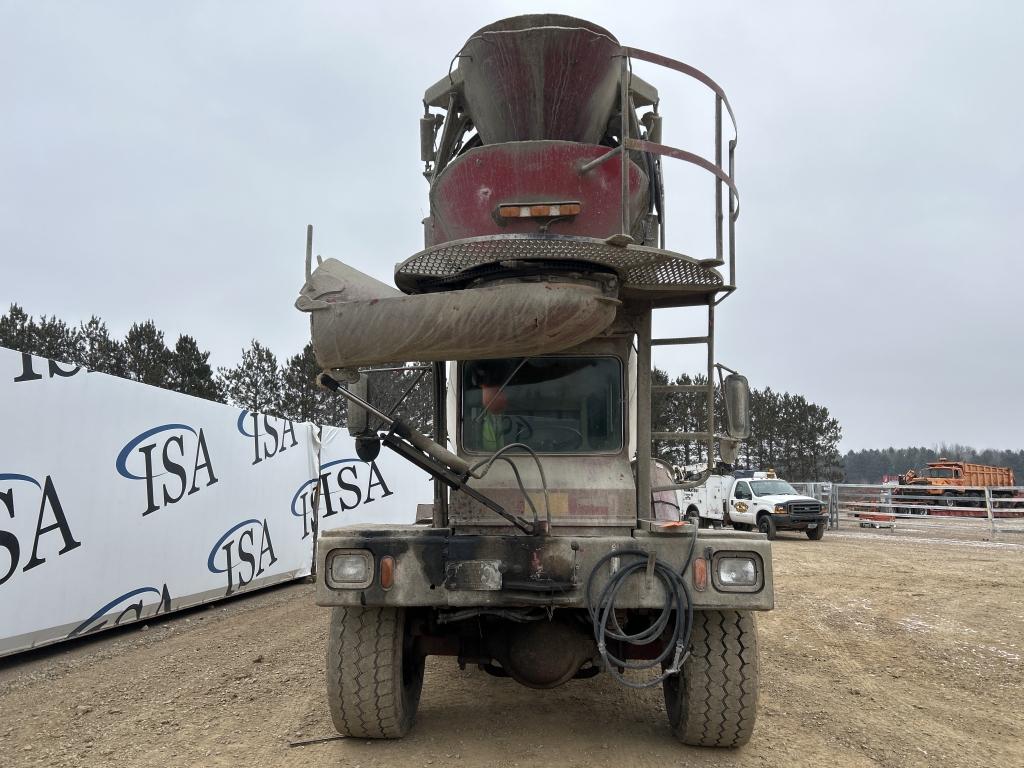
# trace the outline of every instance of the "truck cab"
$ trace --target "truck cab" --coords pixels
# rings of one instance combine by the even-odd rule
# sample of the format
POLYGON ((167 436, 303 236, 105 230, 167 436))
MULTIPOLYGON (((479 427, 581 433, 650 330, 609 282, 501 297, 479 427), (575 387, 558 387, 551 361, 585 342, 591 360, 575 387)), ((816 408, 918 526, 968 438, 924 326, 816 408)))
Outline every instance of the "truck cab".
POLYGON ((738 477, 734 480, 729 500, 729 518, 735 528, 742 530, 758 529, 770 539, 774 539, 777 531, 804 531, 810 540, 822 540, 829 516, 820 501, 800 494, 786 481, 762 472, 754 472, 751 477, 738 477))

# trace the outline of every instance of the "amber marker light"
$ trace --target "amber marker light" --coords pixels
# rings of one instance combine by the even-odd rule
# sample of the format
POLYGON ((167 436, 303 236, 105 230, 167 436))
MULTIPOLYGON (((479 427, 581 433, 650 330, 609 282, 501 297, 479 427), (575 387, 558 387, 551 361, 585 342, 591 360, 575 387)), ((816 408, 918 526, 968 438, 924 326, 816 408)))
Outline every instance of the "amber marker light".
POLYGON ((387 555, 380 558, 380 584, 382 589, 388 590, 394 585, 395 569, 395 559, 391 556, 387 555))
POLYGON ((574 216, 581 212, 581 204, 577 202, 563 202, 559 203, 541 203, 500 205, 498 209, 499 216, 506 219, 511 218, 544 218, 574 216))
POLYGON ((695 590, 701 592, 705 591, 708 581, 708 561, 703 557, 696 557, 693 562, 693 585, 695 590))

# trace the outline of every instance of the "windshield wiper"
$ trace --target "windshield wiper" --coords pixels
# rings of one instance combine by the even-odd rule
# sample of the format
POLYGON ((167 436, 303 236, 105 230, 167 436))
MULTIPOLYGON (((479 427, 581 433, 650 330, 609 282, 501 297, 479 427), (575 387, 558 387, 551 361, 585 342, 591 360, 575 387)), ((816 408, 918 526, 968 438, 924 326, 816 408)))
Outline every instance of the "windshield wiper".
POLYGON ((488 406, 493 403, 516 374, 529 359, 528 357, 524 357, 491 398, 488 403, 483 403, 484 406, 479 415, 474 419, 474 423, 480 421, 488 412, 488 406))

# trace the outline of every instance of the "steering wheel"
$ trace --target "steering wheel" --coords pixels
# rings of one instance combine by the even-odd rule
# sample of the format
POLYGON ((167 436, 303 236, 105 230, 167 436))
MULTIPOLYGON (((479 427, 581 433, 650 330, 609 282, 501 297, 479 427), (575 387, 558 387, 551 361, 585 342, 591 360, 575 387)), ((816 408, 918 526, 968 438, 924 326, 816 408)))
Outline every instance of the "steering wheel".
POLYGON ((568 437, 558 440, 551 440, 551 449, 558 451, 573 451, 582 447, 583 443, 583 438, 582 433, 574 428, 562 425, 554 425, 549 428, 569 433, 568 437))
POLYGON ((501 429, 503 435, 511 435, 512 442, 522 442, 527 441, 532 438, 534 431, 533 426, 523 417, 519 415, 513 416, 503 415, 501 419, 501 429))

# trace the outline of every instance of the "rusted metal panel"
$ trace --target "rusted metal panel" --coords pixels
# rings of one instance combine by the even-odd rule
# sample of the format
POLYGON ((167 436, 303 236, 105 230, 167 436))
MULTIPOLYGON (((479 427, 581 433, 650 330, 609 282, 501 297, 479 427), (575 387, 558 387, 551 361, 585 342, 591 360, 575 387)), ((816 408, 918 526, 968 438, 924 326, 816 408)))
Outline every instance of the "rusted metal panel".
POLYGON ((491 591, 499 591, 502 587, 501 560, 470 560, 447 563, 445 567, 445 588, 456 590, 491 591))
MULTIPOLYGON (((585 164, 609 152, 605 146, 558 141, 532 141, 475 148, 458 157, 439 176, 430 192, 432 227, 427 234, 428 246, 472 236, 548 232, 566 235, 588 236, 603 239, 620 232, 620 185, 621 169, 619 163, 602 163, 583 173, 585 164), (582 209, 578 215, 553 219, 509 219, 498 216, 499 205, 563 201, 579 201, 582 209)), ((640 167, 630 161, 628 168, 629 210, 634 212, 633 229, 649 208, 649 178, 640 167)))

